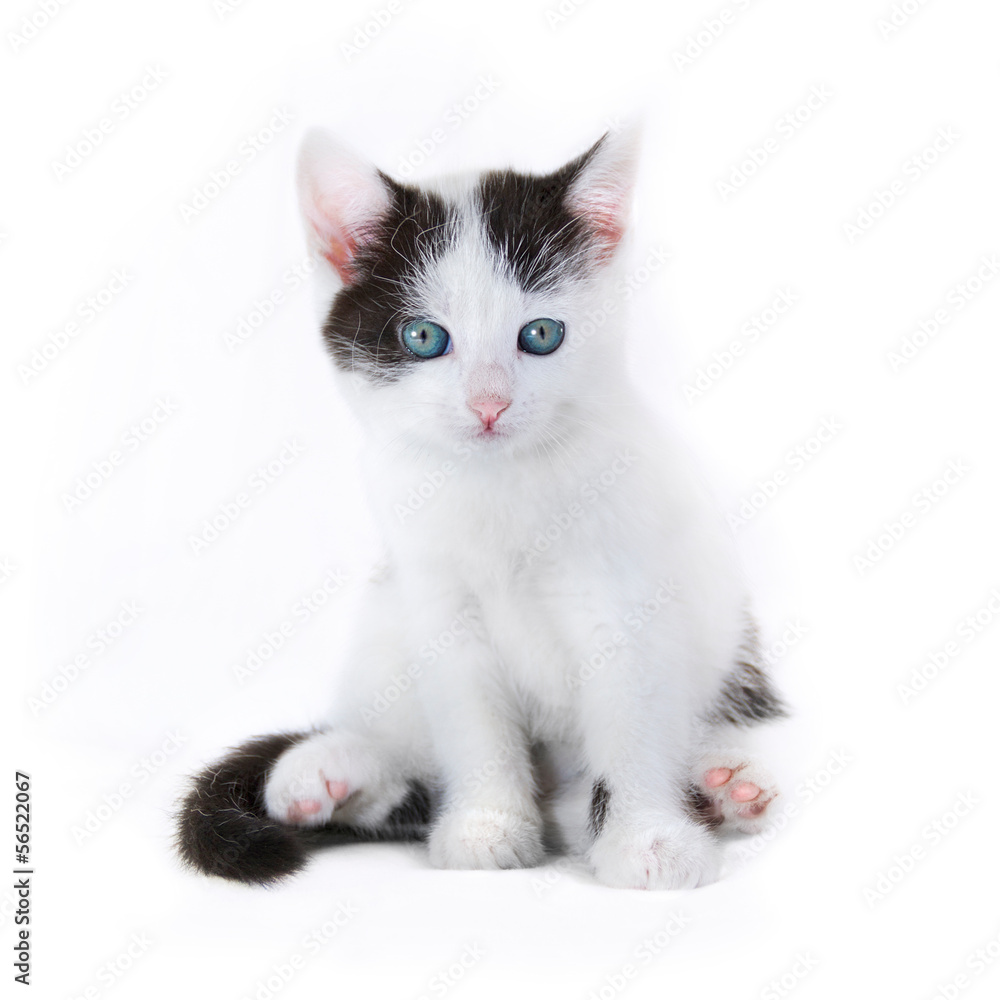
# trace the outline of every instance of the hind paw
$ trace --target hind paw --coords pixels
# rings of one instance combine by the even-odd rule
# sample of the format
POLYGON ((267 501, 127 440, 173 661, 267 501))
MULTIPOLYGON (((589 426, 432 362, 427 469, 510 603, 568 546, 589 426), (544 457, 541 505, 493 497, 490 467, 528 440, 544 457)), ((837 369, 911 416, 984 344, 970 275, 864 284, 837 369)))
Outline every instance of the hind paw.
POLYGON ((711 823, 734 827, 745 833, 757 833, 765 824, 769 807, 779 792, 775 780, 758 762, 739 751, 728 752, 722 751, 706 755, 702 760, 694 778, 700 797, 702 816, 711 823))
POLYGON ((290 748, 278 759, 267 778, 264 793, 265 810, 272 818, 291 825, 310 827, 321 826, 331 822, 361 825, 376 825, 405 797, 407 785, 391 764, 370 742, 348 734, 320 733, 290 748))

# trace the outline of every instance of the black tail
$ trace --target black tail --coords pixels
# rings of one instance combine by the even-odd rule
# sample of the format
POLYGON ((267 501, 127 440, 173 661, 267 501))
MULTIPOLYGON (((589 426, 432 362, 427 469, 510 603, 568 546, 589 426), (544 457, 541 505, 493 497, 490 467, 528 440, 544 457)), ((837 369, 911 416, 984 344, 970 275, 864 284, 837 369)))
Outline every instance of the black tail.
POLYGON ((176 845, 183 860, 202 872, 248 883, 266 885, 299 871, 306 864, 306 852, 294 829, 267 818, 263 805, 264 784, 271 767, 284 751, 308 734, 300 733, 257 737, 237 748, 196 776, 179 812, 176 845))
POLYGON ((425 787, 414 783, 409 794, 378 830, 366 830, 335 824, 307 831, 268 818, 264 808, 264 785, 271 768, 284 751, 311 734, 297 733, 257 737, 238 747, 195 777, 177 815, 176 849, 184 861, 201 872, 251 884, 270 885, 301 870, 307 862, 310 848, 334 841, 383 840, 422 840, 431 814, 431 797, 425 787))

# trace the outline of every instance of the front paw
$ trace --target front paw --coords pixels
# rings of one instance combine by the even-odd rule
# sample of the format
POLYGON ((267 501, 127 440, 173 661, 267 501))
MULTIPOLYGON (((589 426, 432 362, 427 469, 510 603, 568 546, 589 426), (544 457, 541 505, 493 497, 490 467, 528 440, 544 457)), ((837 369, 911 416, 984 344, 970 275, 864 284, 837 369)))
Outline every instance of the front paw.
POLYGON ((623 826, 605 828, 590 850, 590 860, 598 880, 606 885, 618 888, 663 889, 678 889, 693 888, 710 883, 718 877, 720 860, 716 841, 704 828, 686 819, 673 819, 659 824, 636 827, 623 826))
POLYGON ((429 841, 430 860, 434 867, 456 869, 504 869, 532 867, 540 863, 543 857, 541 825, 536 817, 531 817, 500 809, 478 807, 445 813, 435 826, 429 841))

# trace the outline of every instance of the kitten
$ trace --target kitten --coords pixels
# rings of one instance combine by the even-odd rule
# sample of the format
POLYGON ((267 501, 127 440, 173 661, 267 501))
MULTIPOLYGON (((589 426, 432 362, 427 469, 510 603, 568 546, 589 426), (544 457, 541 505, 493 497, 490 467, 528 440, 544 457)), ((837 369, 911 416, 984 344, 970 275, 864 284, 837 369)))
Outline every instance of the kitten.
POLYGON ((484 870, 538 865, 549 843, 584 857, 599 881, 611 886, 672 889, 702 885, 718 876, 719 850, 712 826, 757 831, 777 791, 772 777, 742 746, 744 729, 785 714, 758 657, 754 630, 730 535, 680 444, 662 430, 628 383, 623 345, 624 308, 596 328, 592 321, 619 281, 636 158, 634 133, 608 133, 583 155, 544 177, 508 171, 444 178, 420 187, 399 184, 319 132, 307 135, 300 157, 299 190, 309 243, 323 261, 332 297, 322 334, 367 436, 362 466, 388 555, 371 585, 343 682, 323 730, 254 739, 197 777, 180 813, 179 848, 185 860, 204 871, 247 882, 268 883, 301 868, 317 834, 357 839, 426 838, 433 866, 484 870))

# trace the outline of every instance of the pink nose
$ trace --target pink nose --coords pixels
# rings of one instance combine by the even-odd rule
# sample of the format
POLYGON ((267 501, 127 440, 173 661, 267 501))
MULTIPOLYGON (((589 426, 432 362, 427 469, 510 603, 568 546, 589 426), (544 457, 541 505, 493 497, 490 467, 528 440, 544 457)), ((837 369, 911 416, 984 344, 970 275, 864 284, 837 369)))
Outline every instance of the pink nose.
POLYGON ((485 430, 490 430, 497 420, 499 416, 510 404, 510 400, 491 398, 483 398, 469 401, 469 406, 479 417, 485 430))

